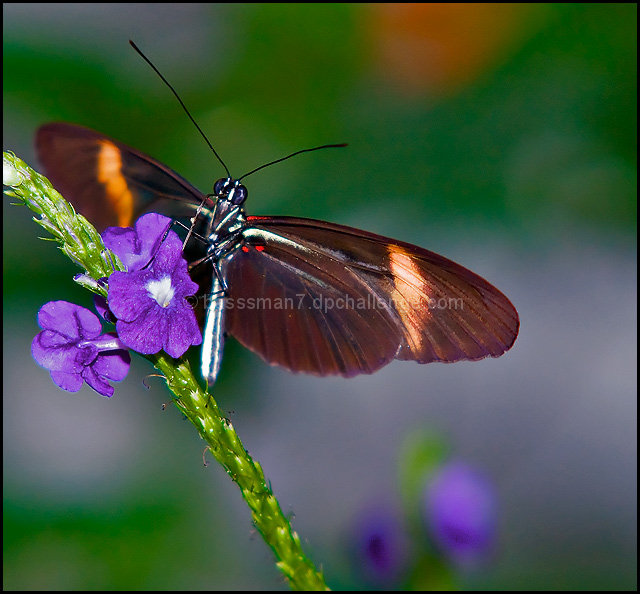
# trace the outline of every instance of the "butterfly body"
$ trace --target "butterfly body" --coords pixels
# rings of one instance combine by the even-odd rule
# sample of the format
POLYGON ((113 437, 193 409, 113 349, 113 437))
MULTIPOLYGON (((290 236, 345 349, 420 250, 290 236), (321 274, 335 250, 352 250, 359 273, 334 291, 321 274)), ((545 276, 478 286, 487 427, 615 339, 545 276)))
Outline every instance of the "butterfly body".
POLYGON ((519 331, 519 316, 507 297, 481 277, 454 262, 418 246, 333 223, 302 218, 250 216, 245 213, 246 187, 229 177, 217 181, 212 194, 204 195, 171 169, 136 150, 96 132, 75 125, 58 123, 40 127, 36 139, 36 148, 47 175, 59 191, 100 230, 110 225, 130 226, 141 213, 154 211, 190 219, 184 252, 193 278, 199 283, 206 311, 202 355, 202 375, 212 382, 219 368, 226 332, 268 362, 295 372, 348 377, 372 372, 396 359, 420 362, 472 360, 500 356, 512 346, 519 331))
POLYGON ((230 179, 221 179, 214 186, 213 202, 207 196, 192 218, 190 228, 184 244, 184 251, 190 262, 189 268, 193 277, 204 278, 196 271, 200 267, 206 267, 203 284, 206 290, 208 280, 211 284, 204 302, 205 318, 201 356, 201 374, 212 384, 215 380, 220 370, 225 339, 225 294, 227 290, 225 279, 225 270, 226 262, 243 243, 243 231, 246 225, 246 216, 241 206, 247 194, 244 187, 230 179), (202 253, 204 247, 204 255, 197 257, 197 253, 202 253))

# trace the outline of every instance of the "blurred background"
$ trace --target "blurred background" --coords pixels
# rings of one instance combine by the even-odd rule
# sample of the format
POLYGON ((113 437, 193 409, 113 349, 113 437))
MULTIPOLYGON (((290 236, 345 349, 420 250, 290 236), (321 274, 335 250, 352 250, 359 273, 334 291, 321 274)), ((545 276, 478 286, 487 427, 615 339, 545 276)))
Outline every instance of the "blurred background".
MULTIPOLYGON (((348 148, 303 155, 250 177, 248 214, 281 214, 325 219, 419 244, 473 269, 507 294, 521 314, 521 333, 511 352, 498 359, 448 365, 395 362, 372 376, 348 380, 305 377, 272 368, 230 339, 214 396, 232 420, 247 449, 259 462, 307 551, 333 588, 636 589, 637 523, 636 20, 636 4, 423 4, 419 5, 3 4, 3 145, 37 168, 31 139, 40 124, 61 119, 91 127, 162 160, 206 192, 223 171, 167 89, 127 43, 133 38, 176 88, 235 176, 300 148, 347 141, 348 148), (434 534, 431 480, 439 463, 455 463, 482 475, 491 504, 490 552, 468 564, 449 554, 434 534), (366 568, 374 540, 377 568, 396 565, 384 576, 366 568)), ((29 356, 39 307, 49 300, 65 299, 90 307, 91 298, 70 280, 78 270, 41 236, 28 211, 3 199, 3 370, 4 588, 13 589, 288 589, 233 483, 215 462, 202 467, 203 442, 172 405, 160 379, 141 383, 152 367, 139 357, 111 400, 85 388, 75 395, 59 390, 29 356)), ((466 478, 452 478, 464 494, 475 492, 466 478)))

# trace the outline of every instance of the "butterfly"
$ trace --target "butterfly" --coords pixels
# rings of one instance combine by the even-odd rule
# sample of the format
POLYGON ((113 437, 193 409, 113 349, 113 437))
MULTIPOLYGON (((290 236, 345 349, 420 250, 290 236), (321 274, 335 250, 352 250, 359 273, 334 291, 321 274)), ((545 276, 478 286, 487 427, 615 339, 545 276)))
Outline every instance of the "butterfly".
POLYGON ((217 180, 211 194, 205 195, 169 167, 140 152, 90 129, 66 123, 43 125, 36 134, 36 150, 46 175, 64 196, 101 231, 110 226, 131 226, 140 214, 152 211, 191 215, 184 253, 202 296, 206 297, 201 364, 202 375, 212 384, 219 370, 225 336, 229 334, 268 363, 292 371, 324 376, 370 374, 396 359, 421 363, 472 360, 500 356, 512 347, 519 331, 519 316, 507 297, 480 276, 442 256, 415 245, 325 221, 283 216, 253 216, 245 214, 246 187, 230 176, 217 180))

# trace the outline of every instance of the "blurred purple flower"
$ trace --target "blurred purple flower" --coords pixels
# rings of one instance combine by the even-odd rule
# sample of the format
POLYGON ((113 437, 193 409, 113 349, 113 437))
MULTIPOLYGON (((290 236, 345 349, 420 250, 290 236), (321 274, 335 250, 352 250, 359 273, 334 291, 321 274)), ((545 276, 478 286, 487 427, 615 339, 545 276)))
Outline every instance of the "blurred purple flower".
POLYGON ((406 563, 407 553, 407 539, 397 513, 389 505, 376 505, 362 512, 356 522, 354 544, 356 557, 359 571, 369 584, 384 587, 391 587, 400 577, 406 563))
POLYGON ((439 469, 430 480, 425 491, 426 517, 429 530, 440 549, 456 563, 467 564, 480 560, 489 553, 495 541, 497 516, 497 500, 493 485, 486 476, 476 469, 462 462, 450 462, 439 469))
POLYGON ((189 278, 187 263, 182 256, 182 242, 174 231, 167 231, 167 218, 155 214, 142 216, 136 224, 135 237, 130 234, 113 235, 123 241, 118 244, 116 252, 123 262, 127 261, 131 267, 127 272, 115 272, 109 277, 108 306, 117 319, 116 328, 119 337, 126 346, 142 354, 152 354, 163 350, 172 357, 180 357, 192 345, 200 344, 202 339, 194 311, 185 298, 197 293, 198 285, 189 278), (137 250, 135 257, 129 258, 123 248, 137 250))
POLYGON ((101 395, 112 396, 114 389, 107 380, 120 381, 125 378, 129 370, 130 358, 126 348, 114 334, 101 335, 102 327, 98 317, 86 308, 64 301, 54 301, 43 305, 38 314, 38 323, 43 330, 32 340, 32 355, 38 364, 49 370, 54 383, 63 389, 72 392, 79 391, 84 381, 101 395))
POLYGON ((172 221, 169 217, 154 213, 142 215, 135 223, 135 229, 130 227, 108 227, 102 234, 105 246, 116 254, 129 272, 140 270, 146 266, 157 252, 171 225, 172 221))

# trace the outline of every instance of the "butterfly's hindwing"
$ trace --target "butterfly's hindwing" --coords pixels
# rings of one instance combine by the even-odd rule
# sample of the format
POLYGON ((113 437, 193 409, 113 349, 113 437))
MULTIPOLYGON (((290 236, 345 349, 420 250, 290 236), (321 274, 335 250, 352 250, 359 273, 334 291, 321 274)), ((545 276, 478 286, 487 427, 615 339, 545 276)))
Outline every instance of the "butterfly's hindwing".
POLYGON ((500 355, 510 348, 517 336, 519 321, 514 307, 502 293, 479 276, 443 257, 415 246, 351 228, 319 221, 284 217, 248 217, 244 234, 245 246, 230 259, 227 269, 229 307, 227 329, 245 346, 261 355, 266 361, 289 369, 321 375, 353 375, 372 372, 396 358, 421 362, 471 360, 500 355))

